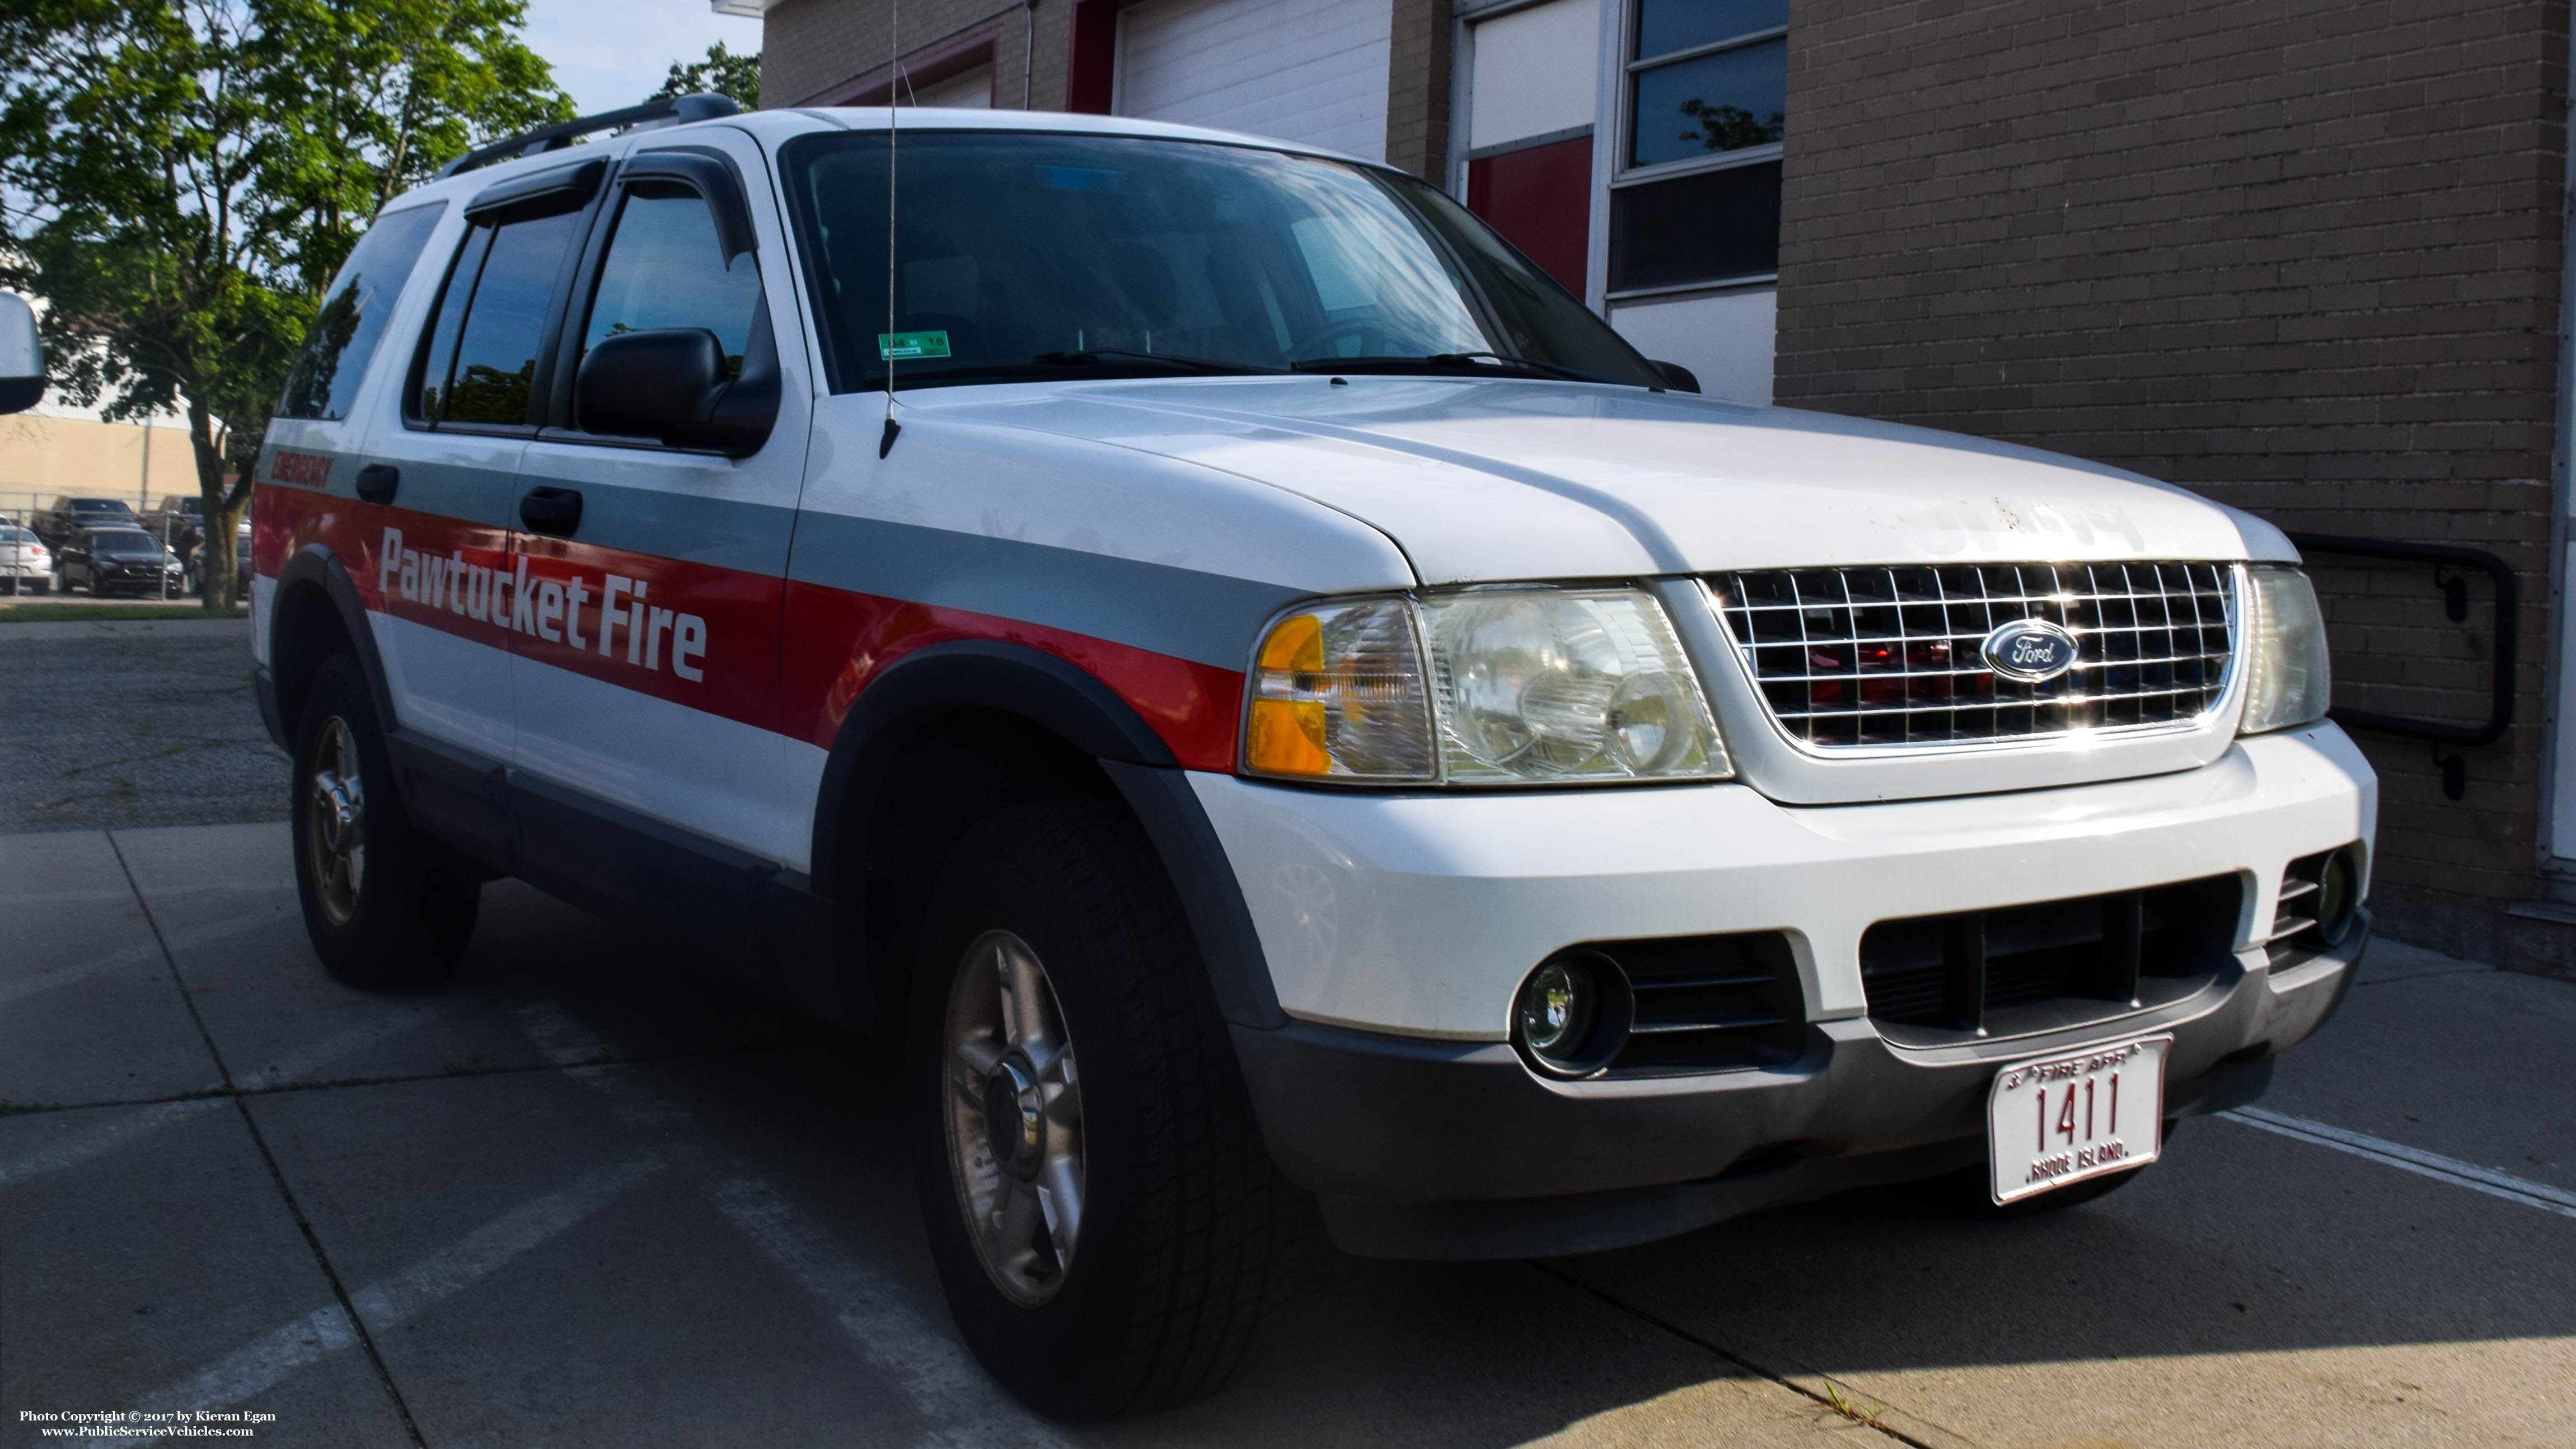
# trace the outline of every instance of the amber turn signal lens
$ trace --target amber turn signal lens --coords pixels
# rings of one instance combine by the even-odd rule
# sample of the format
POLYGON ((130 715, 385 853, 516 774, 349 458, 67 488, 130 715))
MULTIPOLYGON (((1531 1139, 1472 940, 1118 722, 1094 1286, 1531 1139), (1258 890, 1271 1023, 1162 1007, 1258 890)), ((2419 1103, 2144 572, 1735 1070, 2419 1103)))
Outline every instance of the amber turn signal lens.
POLYGON ((1330 775, 1332 762, 1327 749, 1326 710, 1320 702, 1268 699, 1253 700, 1246 737, 1245 767, 1259 773, 1298 776, 1330 775))
POLYGON ((1436 770, 1428 695, 1411 608, 1401 598, 1368 598, 1311 606, 1274 620, 1256 650, 1248 684, 1241 758, 1244 773, 1275 778, 1398 781, 1432 779, 1436 770))

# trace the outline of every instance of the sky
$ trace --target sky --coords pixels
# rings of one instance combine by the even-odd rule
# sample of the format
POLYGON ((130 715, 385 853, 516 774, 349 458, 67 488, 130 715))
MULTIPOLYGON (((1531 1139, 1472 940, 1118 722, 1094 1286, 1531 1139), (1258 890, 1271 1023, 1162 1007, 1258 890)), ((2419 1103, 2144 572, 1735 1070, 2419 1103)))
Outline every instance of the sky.
POLYGON ((571 96, 583 115, 638 104, 661 85, 673 60, 701 60, 710 46, 721 40, 735 52, 758 52, 763 41, 761 20, 713 14, 707 0, 527 0, 526 44, 551 64, 557 80, 571 96))

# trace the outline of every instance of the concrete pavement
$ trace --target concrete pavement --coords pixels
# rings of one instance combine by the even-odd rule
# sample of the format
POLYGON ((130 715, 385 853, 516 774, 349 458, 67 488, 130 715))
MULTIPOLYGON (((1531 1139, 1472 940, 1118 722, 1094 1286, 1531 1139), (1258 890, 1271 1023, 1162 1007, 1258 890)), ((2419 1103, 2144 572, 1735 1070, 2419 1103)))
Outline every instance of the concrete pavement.
POLYGON ((2335 1023, 2284 1061, 2266 1112, 2350 1136, 2328 1142, 2225 1118, 2189 1122, 2160 1166, 2099 1204, 2028 1222, 1964 1218, 1907 1191, 1852 1195, 1617 1254, 1536 1264, 1408 1265, 1350 1259, 1310 1232, 1247 1379, 1217 1401, 1140 1422, 1074 1431, 1034 1420, 991 1386, 957 1344, 925 1258, 881 1043, 819 1027, 701 971, 684 948, 634 936, 508 883, 491 887, 466 972, 435 992, 366 995, 329 982, 304 946, 281 825, 0 836, 0 1445, 50 1443, 21 1412, 192 1411, 267 1414, 252 1442, 301 1445, 985 1444, 1890 1444, 2030 1446, 2576 1443, 2576 987, 2381 945, 2335 1023), (2534 1191, 2503 1196, 2403 1155, 2490 1172, 2534 1191))

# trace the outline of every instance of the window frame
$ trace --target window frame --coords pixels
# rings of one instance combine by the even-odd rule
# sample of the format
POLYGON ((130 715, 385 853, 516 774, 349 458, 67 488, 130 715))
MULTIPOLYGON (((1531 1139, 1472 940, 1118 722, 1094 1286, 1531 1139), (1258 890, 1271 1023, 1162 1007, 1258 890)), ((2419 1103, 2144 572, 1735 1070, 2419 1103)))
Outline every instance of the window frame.
POLYGON ((1611 290, 1608 279, 1614 268, 1609 235, 1618 192, 1699 174, 1781 162, 1785 154, 1784 141, 1642 166, 1629 164, 1635 153, 1637 80, 1644 72, 1787 38, 1790 28, 1786 23, 1652 56, 1636 56, 1642 29, 1641 0, 1609 0, 1617 15, 1617 55, 1607 128, 1611 166, 1596 221, 1599 231, 1601 307, 1624 301, 1758 287, 1777 282, 1777 268, 1644 288, 1611 290))
POLYGON ((543 419, 532 434, 541 441, 675 453, 700 453, 708 450, 670 446, 652 438, 592 433, 576 425, 574 393, 588 322, 626 200, 636 185, 674 186, 688 191, 709 207, 721 244, 729 234, 740 246, 728 256, 750 255, 762 282, 742 368, 747 376, 755 366, 754 350, 776 347, 774 333, 760 325, 772 308, 767 275, 759 271, 758 233, 751 219, 746 183, 734 158, 717 149, 695 146, 670 146, 637 151, 627 156, 594 196, 583 244, 572 252, 573 270, 558 302, 544 376, 543 419), (721 179, 700 169, 710 161, 721 168, 721 179))

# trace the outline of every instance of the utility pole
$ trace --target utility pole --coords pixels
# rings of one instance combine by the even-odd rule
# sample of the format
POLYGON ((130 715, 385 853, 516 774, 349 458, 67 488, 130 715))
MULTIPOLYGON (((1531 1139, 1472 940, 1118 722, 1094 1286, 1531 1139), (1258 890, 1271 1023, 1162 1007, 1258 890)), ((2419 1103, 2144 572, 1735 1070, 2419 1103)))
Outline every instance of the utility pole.
MULTIPOLYGON (((149 501, 149 476, 152 430, 151 420, 148 414, 142 419, 143 436, 141 476, 138 483, 138 516, 148 513, 149 501)), ((163 600, 167 600, 167 567, 156 563, 156 572, 159 582, 159 592, 163 600)), ((163 540, 166 551, 168 547, 167 526, 165 521, 163 540)))

